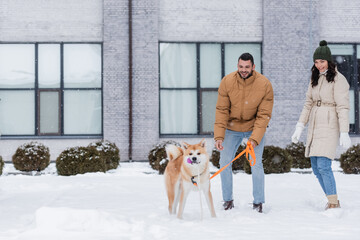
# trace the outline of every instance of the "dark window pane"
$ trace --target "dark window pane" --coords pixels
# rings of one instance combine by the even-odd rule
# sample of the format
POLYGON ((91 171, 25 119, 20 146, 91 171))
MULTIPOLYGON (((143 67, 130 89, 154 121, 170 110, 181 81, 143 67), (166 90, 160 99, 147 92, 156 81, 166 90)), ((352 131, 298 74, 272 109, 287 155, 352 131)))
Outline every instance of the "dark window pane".
POLYGON ((201 105, 201 109, 202 129, 202 133, 212 133, 213 131, 215 120, 215 111, 217 99, 217 95, 218 95, 217 91, 202 91, 201 101, 202 101, 201 105))
POLYGON ((40 110, 40 117, 39 122, 40 120, 39 133, 42 134, 58 134, 60 133, 59 108, 60 107, 59 92, 57 91, 41 91, 40 93, 40 97, 39 101, 40 107, 39 112, 40 110))

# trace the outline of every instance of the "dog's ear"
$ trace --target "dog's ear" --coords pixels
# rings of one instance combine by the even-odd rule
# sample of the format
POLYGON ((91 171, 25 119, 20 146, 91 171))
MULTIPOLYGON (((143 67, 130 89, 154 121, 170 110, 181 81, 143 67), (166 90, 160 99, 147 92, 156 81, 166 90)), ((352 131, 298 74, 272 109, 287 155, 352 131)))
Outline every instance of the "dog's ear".
POLYGON ((201 147, 205 148, 206 146, 206 142, 204 138, 199 142, 201 143, 199 143, 201 147))
POLYGON ((185 150, 188 149, 188 147, 191 145, 185 142, 184 143, 183 141, 182 146, 185 150))

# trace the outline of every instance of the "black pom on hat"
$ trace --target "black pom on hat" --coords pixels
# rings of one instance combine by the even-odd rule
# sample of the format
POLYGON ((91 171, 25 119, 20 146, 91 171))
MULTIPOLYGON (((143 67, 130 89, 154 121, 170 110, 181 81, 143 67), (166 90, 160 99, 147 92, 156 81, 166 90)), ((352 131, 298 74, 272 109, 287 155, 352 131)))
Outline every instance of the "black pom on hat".
POLYGON ((321 40, 323 41, 320 41, 319 45, 322 46, 327 46, 327 41, 325 40, 321 40))
POLYGON ((321 42, 320 40, 319 46, 315 51, 313 55, 313 61, 315 62, 316 59, 321 59, 329 61, 332 61, 332 58, 330 49, 327 45, 327 41, 323 40, 321 42))

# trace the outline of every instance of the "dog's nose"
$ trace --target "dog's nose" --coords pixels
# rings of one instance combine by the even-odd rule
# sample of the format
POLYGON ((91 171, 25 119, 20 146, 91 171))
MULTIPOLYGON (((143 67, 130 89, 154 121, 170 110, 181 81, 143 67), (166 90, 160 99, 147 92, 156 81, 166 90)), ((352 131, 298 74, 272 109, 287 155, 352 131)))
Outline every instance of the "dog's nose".
POLYGON ((198 159, 195 157, 193 157, 192 160, 194 162, 198 159))

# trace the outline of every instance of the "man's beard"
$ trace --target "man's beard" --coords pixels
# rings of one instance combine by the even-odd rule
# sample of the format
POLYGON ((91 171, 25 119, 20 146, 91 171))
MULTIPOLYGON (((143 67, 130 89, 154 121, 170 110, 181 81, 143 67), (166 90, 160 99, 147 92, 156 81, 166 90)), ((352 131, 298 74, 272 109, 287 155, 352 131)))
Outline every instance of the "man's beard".
POLYGON ((244 79, 247 79, 252 76, 253 70, 251 70, 249 74, 245 77, 244 78, 240 72, 239 73, 240 77, 244 79))

